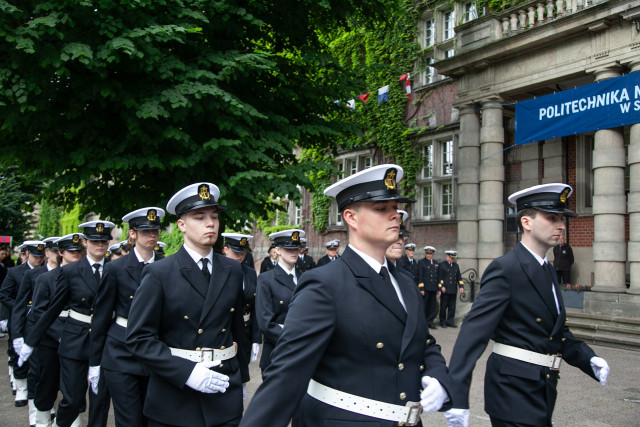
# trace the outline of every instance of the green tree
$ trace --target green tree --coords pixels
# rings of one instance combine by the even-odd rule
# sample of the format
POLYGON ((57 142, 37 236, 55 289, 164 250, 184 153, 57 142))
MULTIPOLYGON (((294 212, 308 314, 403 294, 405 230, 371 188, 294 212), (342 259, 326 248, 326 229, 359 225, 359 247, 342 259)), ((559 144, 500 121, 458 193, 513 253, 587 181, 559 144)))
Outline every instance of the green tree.
POLYGON ((354 126, 335 113, 341 109, 333 104, 353 87, 350 77, 332 55, 322 34, 330 34, 346 27, 369 28, 385 18, 385 0, 186 0, 178 1, 156 0, 124 1, 96 0, 0 1, 0 146, 5 156, 25 170, 35 170, 50 183, 45 194, 53 204, 70 210, 80 202, 83 214, 93 211, 105 218, 116 219, 134 207, 163 204, 177 189, 196 181, 210 181, 218 185, 232 220, 242 222, 265 213, 268 197, 288 195, 295 200, 299 195, 296 186, 312 187, 307 175, 317 169, 314 163, 297 161, 294 148, 328 148, 354 126))
POLYGON ((15 165, 8 165, 5 163, 0 163, 0 235, 9 236, 13 236, 14 245, 22 244, 22 242, 32 229, 32 219, 29 214, 33 211, 34 194, 40 192, 41 184, 30 175, 21 173, 15 165))

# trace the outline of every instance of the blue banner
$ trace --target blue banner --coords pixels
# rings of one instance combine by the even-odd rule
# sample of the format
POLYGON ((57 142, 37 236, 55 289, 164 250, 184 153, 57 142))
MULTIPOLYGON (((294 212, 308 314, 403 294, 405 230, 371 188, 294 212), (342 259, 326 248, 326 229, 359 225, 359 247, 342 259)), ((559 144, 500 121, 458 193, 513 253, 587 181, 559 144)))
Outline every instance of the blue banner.
POLYGON ((610 79, 545 96, 516 103, 516 109, 515 143, 518 145, 570 135, 640 123, 640 72, 635 72, 619 77, 610 79))

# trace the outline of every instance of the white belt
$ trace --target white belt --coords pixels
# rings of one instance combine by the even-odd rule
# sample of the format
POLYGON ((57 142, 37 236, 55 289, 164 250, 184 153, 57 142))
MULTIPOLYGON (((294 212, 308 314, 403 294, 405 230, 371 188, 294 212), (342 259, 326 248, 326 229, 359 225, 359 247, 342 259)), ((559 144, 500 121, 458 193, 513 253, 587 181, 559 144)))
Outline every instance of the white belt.
POLYGON ((121 316, 116 316, 116 318, 115 323, 121 326, 126 328, 128 323, 128 319, 121 316))
POLYGON ((422 412, 422 408, 419 402, 407 402, 406 406, 397 405, 370 399, 351 394, 334 389, 321 384, 311 378, 307 391, 309 395, 322 402, 337 408, 379 419, 399 422, 399 425, 414 426, 420 422, 420 416, 422 412))
POLYGON ((174 348, 170 347, 171 353, 172 355, 196 362, 219 361, 233 358, 237 353, 237 343, 234 342, 232 346, 225 349, 204 348, 200 350, 190 350, 174 348))
POLYGON ((64 310, 60 312, 59 317, 61 317, 65 318, 69 316, 69 310, 64 310))
POLYGON ((68 317, 88 324, 92 324, 91 323, 92 316, 83 314, 73 310, 74 309, 70 309, 69 312, 68 317))
POLYGON ((562 360, 561 355, 546 355, 512 346, 500 343, 494 342, 493 351, 494 353, 518 360, 549 368, 554 371, 559 371, 562 360))

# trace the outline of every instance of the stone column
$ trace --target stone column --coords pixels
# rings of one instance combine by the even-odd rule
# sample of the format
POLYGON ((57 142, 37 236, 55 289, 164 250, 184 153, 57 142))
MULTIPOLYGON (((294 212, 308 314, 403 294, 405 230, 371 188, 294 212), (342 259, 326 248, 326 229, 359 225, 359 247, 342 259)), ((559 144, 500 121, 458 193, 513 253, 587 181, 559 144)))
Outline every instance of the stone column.
MULTIPOLYGON (((625 155, 623 135, 619 128, 595 131, 594 140, 593 164, 594 174, 594 191, 593 204, 594 226, 593 256, 594 262, 594 291, 603 292, 626 292, 625 275, 626 252, 627 246, 625 242, 625 225, 626 199, 624 185, 625 155)), ((595 80, 599 81, 619 76, 619 67, 615 66, 594 70, 595 80)))
POLYGON ((458 254, 458 261, 463 271, 469 268, 478 269, 478 218, 479 184, 480 136, 480 126, 479 117, 476 111, 477 106, 472 103, 459 106, 460 112, 460 132, 458 145, 457 190, 458 199, 457 203, 456 218, 458 222, 458 233, 456 247, 458 254))
POLYGON ((504 136, 502 99, 496 96, 483 101, 482 114, 482 124, 480 134, 480 151, 481 161, 479 171, 479 192, 480 198, 478 208, 478 228, 479 232, 478 255, 478 272, 481 276, 490 262, 504 253, 503 229, 504 213, 504 190, 505 172, 503 156, 504 142, 504 136))
MULTIPOLYGON (((630 144, 628 148, 628 161, 630 169, 630 191, 628 197, 627 208, 629 215, 629 229, 628 258, 630 265, 630 287, 627 292, 633 294, 640 294, 640 124, 633 124, 630 128, 630 144)), ((640 61, 629 64, 630 72, 640 72, 640 61)))
POLYGON ((565 182, 565 168, 564 146, 562 141, 559 137, 553 139, 549 139, 544 142, 543 148, 544 170, 545 171, 542 183, 546 183, 565 182))

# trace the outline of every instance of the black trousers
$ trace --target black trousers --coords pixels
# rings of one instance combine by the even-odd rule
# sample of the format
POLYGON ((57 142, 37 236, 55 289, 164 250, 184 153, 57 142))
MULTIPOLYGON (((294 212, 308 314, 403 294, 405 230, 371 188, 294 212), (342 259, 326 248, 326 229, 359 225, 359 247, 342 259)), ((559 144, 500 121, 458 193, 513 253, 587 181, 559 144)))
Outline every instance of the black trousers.
POLYGON ((28 399, 34 399, 36 386, 38 380, 40 368, 39 359, 39 354, 38 347, 36 347, 33 352, 28 361, 27 385, 27 389, 28 399))
POLYGON ((435 291, 425 291, 425 310, 426 316, 428 323, 432 323, 434 321, 436 314, 437 298, 436 300, 437 292, 435 291))
POLYGON ((454 323, 457 294, 447 294, 443 293, 440 297, 440 316, 439 314, 440 323, 442 324, 446 322, 447 325, 453 325, 454 323))
POLYGON ((494 427, 548 427, 546 426, 538 426, 529 424, 519 423, 501 420, 492 416, 490 416, 491 425, 494 427))
MULTIPOLYGON (((241 416, 233 420, 220 424, 215 424, 217 425, 211 427, 233 427, 238 426, 240 422, 242 417, 241 416)), ((156 421, 150 419, 149 422, 149 427, 175 427, 175 426, 168 424, 166 424, 156 421)))
POLYGON ((558 279, 560 284, 570 283, 570 270, 556 270, 557 272, 558 279))
POLYGON ((143 427, 148 425, 148 420, 143 414, 143 407, 146 395, 149 378, 148 376, 139 376, 106 369, 102 369, 107 386, 113 403, 116 427, 143 427))
MULTIPOLYGON (((89 365, 87 360, 76 360, 60 356, 60 387, 63 397, 58 406, 57 417, 56 416, 57 424, 61 427, 69 427, 81 412, 86 410, 86 397, 88 386, 88 380, 87 378, 89 365)), ((101 371, 97 396, 89 389, 89 416, 88 425, 94 427, 106 426, 110 404, 109 394, 104 380, 104 376, 101 371)))
POLYGON ((38 355, 40 368, 38 378, 36 382, 34 400, 35 407, 41 411, 48 411, 52 409, 58 394, 60 383, 60 366, 58 353, 58 349, 41 345, 38 348, 38 355))

